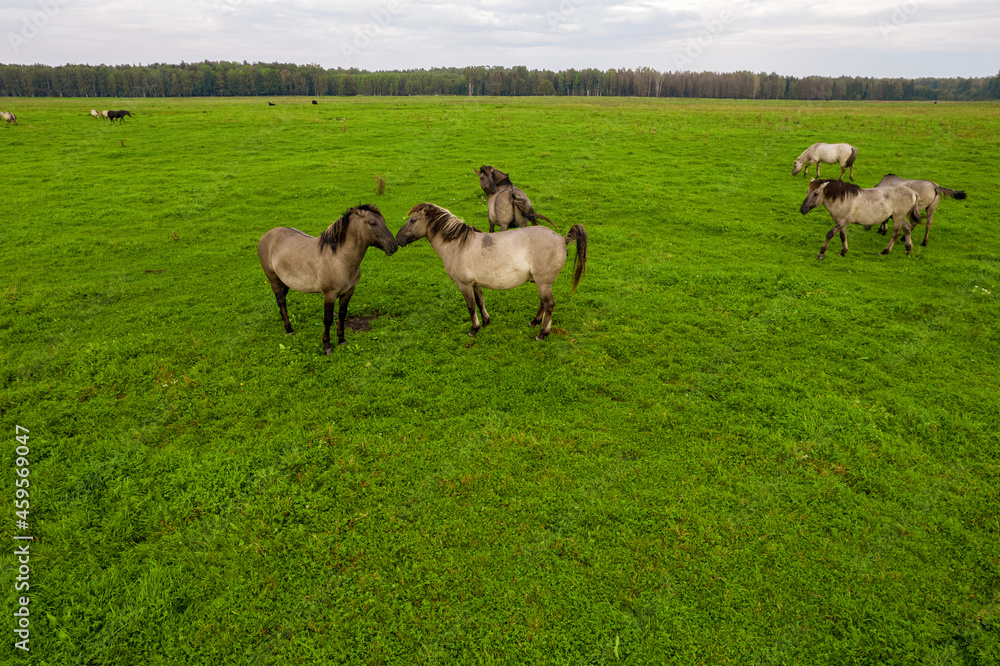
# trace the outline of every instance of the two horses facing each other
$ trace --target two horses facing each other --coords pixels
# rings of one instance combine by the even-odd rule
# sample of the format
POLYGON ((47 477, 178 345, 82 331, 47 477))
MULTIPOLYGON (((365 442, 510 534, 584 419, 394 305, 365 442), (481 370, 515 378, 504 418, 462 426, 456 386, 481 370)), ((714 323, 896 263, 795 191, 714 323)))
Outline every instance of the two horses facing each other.
POLYGON ((567 254, 566 246, 573 241, 577 243, 572 287, 574 292, 586 267, 588 237, 582 225, 574 225, 565 237, 545 227, 538 226, 513 229, 497 234, 483 233, 453 215, 450 211, 431 203, 422 203, 411 209, 407 222, 397 233, 396 240, 401 247, 426 237, 442 261, 449 277, 455 282, 465 299, 472 325, 469 335, 473 338, 480 328, 477 310, 482 313, 482 327, 490 323, 482 292, 482 288, 503 290, 512 289, 530 281, 537 283, 541 306, 529 324, 533 327, 542 324, 536 340, 544 340, 550 331, 554 302, 552 287, 566 262, 567 254))
POLYGON ((498 234, 485 234, 466 224, 445 209, 430 203, 423 203, 411 209, 408 220, 394 238, 380 212, 374 205, 363 205, 349 209, 316 239, 294 228, 277 227, 264 234, 257 246, 259 260, 272 289, 287 334, 294 333, 287 312, 286 296, 289 290, 310 293, 322 293, 324 297, 324 352, 331 353, 330 331, 335 303, 339 300, 337 331, 338 344, 345 343, 344 328, 349 301, 360 278, 360 265, 368 247, 377 246, 390 256, 401 246, 426 237, 444 263, 447 274, 458 286, 466 300, 472 324, 471 337, 480 329, 477 310, 482 311, 483 327, 491 322, 483 298, 482 289, 510 289, 531 281, 537 283, 541 304, 531 326, 542 326, 535 340, 544 340, 550 331, 554 300, 552 285, 566 262, 568 242, 576 241, 576 256, 572 287, 574 292, 586 267, 587 236, 582 225, 574 225, 565 237, 545 227, 514 229, 498 234))
POLYGON ((804 214, 821 205, 825 207, 834 219, 835 225, 827 234, 817 259, 824 259, 827 246, 834 235, 839 233, 842 244, 841 256, 847 255, 848 249, 845 228, 851 224, 858 224, 869 228, 882 223, 891 217, 893 221, 893 235, 888 245, 880 254, 888 255, 902 230, 907 254, 912 250, 911 233, 912 227, 922 222, 916 193, 908 187, 889 185, 873 188, 862 188, 856 185, 833 179, 815 179, 810 182, 807 195, 800 207, 800 212, 804 214))

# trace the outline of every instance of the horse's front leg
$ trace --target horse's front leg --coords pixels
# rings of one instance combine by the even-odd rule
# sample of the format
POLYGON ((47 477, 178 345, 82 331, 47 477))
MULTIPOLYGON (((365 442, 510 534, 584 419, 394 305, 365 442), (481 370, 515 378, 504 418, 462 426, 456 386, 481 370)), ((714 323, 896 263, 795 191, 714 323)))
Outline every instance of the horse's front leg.
POLYGON ((827 249, 828 245, 830 241, 834 236, 837 232, 837 225, 827 233, 824 242, 818 254, 817 259, 820 260, 825 259, 825 253, 827 249))
POLYGON ((842 244, 842 250, 840 256, 845 256, 848 252, 848 246, 846 234, 845 230, 841 229, 840 234, 839 233, 842 244))
POLYGON ((480 324, 477 313, 477 307, 476 296, 472 285, 459 285, 460 291, 465 299, 472 326, 468 336, 475 337, 480 328, 480 324))
POLYGON ((484 327, 490 324, 491 319, 486 309, 481 287, 477 285, 473 289, 475 300, 482 316, 482 326, 484 327))

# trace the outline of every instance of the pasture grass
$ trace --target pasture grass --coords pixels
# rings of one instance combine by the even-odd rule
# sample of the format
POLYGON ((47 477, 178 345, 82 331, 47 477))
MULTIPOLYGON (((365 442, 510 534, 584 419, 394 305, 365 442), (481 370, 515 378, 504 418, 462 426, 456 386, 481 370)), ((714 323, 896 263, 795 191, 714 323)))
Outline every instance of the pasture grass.
MULTIPOLYGON (((800 103, 631 99, 357 98, 283 99, 273 108, 260 99, 16 100, 19 127, 0 127, 5 213, 1 228, 0 405, 10 468, 2 487, 13 498, 14 425, 30 428, 31 658, 40 664, 405 663, 905 663, 986 664, 1000 652, 1000 551, 997 381, 998 334, 997 104, 800 103), (322 355, 322 302, 315 294, 288 295, 295 336, 285 336, 254 247, 271 226, 295 226, 315 236, 352 204, 377 203, 394 233, 417 202, 434 201, 485 230, 487 209, 472 170, 486 163, 502 168, 562 230, 581 222, 590 236, 589 269, 573 294, 568 269, 556 284, 553 334, 541 344, 527 325, 539 303, 533 285, 485 295, 494 322, 471 341, 464 301, 427 242, 367 256, 349 314, 372 319, 329 356, 322 355), (823 209, 799 215, 806 180, 791 177, 792 160, 820 139, 858 145, 857 182, 871 187, 888 171, 969 191, 969 200, 942 202, 927 246, 877 257, 887 239, 853 226, 846 258, 834 238, 825 262, 814 258, 832 221, 823 209), (113 126, 86 116, 92 107, 129 108, 134 117, 113 126)), ((15 608, 15 557, 4 557, 6 607, 15 608)), ((14 525, 14 501, 3 501, 3 520, 14 525)))

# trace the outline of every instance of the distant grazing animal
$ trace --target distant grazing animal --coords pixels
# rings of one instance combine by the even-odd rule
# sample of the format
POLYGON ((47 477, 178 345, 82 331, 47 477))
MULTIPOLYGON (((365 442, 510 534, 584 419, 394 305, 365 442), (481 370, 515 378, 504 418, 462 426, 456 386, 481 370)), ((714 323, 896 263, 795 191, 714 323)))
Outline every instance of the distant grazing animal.
POLYGON ((115 119, 119 119, 122 122, 124 122, 124 116, 132 117, 132 114, 127 110, 118 110, 116 111, 108 111, 108 116, 109 120, 113 123, 115 119))
POLYGON ((465 299, 472 325, 469 335, 473 338, 480 328, 477 309, 482 313, 483 327, 490 323, 482 292, 482 288, 507 290, 533 280, 538 286, 540 306, 530 326, 542 326, 535 340, 544 340, 550 331, 554 302, 552 286, 564 266, 567 255, 566 244, 576 240, 576 258, 572 285, 574 292, 586 266, 588 240, 583 225, 574 225, 565 237, 545 227, 531 227, 515 229, 499 234, 489 234, 478 231, 445 209, 430 203, 422 203, 411 209, 407 223, 397 232, 396 241, 402 247, 425 236, 442 260, 447 274, 456 283, 465 299))
POLYGON ((101 117, 104 119, 107 119, 109 114, 109 111, 107 110, 103 110, 99 113, 101 113, 101 117))
POLYGON ((853 182, 853 165, 856 159, 858 152, 857 148, 849 144, 843 143, 833 144, 815 143, 803 152, 794 162, 793 177, 805 168, 804 177, 808 177, 808 168, 815 164, 816 178, 820 178, 819 167, 820 162, 829 164, 838 163, 841 167, 840 181, 842 180, 846 169, 850 168, 850 178, 853 182))
POLYGON ((314 105, 318 105, 318 104, 317 100, 312 100, 312 102, 310 102, 314 105))
POLYGON ((485 164, 478 170, 473 169, 479 178, 481 188, 488 196, 488 213, 490 232, 494 232, 494 225, 499 226, 501 231, 506 231, 510 226, 527 227, 529 223, 536 226, 539 218, 557 227, 548 217, 535 213, 527 195, 521 190, 513 186, 508 174, 485 164))
POLYGON ((91 116, 96 119, 100 119, 101 117, 101 113, 94 109, 92 109, 90 113, 91 116))
POLYGON ((840 180, 826 179, 815 179, 810 182, 807 195, 800 207, 800 212, 804 214, 821 205, 827 209, 835 221, 835 226, 829 231, 817 257, 824 260, 829 241, 838 232, 842 242, 842 257, 848 252, 845 228, 852 223, 870 227, 892 217, 894 226, 894 233, 888 245, 880 254, 888 255, 902 230, 907 254, 911 253, 911 227, 921 223, 916 193, 909 188, 898 186, 886 186, 866 189, 840 180))
POLYGON ((268 102, 268 106, 276 106, 276 104, 272 102, 268 102))
POLYGON ((0 112, 0 118, 4 119, 8 126, 12 124, 17 127, 17 120, 15 114, 9 112, 3 111, 5 112, 0 112))
POLYGON ((390 256, 399 248, 378 208, 367 204, 349 209, 317 238, 308 235, 296 229, 280 227, 268 231, 260 240, 257 247, 259 259, 276 299, 286 332, 293 334, 286 307, 286 296, 289 289, 307 293, 322 293, 324 297, 324 325, 323 346, 325 353, 330 354, 334 350, 329 340, 334 304, 339 299, 337 331, 338 344, 345 343, 344 326, 349 302, 360 279, 360 265, 368 247, 377 246, 390 256))
MULTIPOLYGON (((933 216, 936 209, 944 196, 960 200, 967 199, 967 193, 963 190, 958 191, 943 187, 932 181, 915 179, 905 179, 888 173, 875 187, 892 186, 904 186, 910 188, 917 194, 920 211, 926 210, 926 224, 925 237, 920 245, 927 246, 933 216)), ((887 221, 883 221, 878 231, 884 235, 887 230, 887 221)))

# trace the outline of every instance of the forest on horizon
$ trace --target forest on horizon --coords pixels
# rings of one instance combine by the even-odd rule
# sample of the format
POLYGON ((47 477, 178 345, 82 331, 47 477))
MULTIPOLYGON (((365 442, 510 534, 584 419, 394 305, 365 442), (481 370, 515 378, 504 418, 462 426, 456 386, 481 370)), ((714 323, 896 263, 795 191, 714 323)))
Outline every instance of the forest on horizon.
POLYGON ((197 63, 134 65, 65 65, 61 66, 0 64, 0 97, 120 97, 295 96, 387 96, 404 95, 511 96, 553 95, 570 96, 673 97, 738 99, 922 101, 979 101, 1000 99, 1000 73, 994 77, 950 78, 796 77, 745 71, 723 73, 679 71, 660 72, 646 67, 634 69, 570 69, 557 71, 495 66, 379 71, 277 63, 205 61, 197 63))

